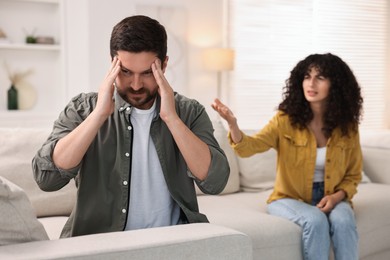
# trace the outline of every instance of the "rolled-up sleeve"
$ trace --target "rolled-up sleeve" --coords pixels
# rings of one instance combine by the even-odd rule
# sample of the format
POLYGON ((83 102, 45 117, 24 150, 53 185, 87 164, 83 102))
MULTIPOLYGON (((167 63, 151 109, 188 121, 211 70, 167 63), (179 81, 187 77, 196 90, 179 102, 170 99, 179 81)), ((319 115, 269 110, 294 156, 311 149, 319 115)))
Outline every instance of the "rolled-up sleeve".
POLYGON ((203 141, 208 145, 211 157, 211 161, 206 179, 202 181, 195 179, 196 184, 197 184, 201 191, 207 194, 218 194, 223 191, 228 181, 230 173, 230 169, 227 157, 215 138, 214 133, 214 129, 212 125, 211 121, 205 110, 203 106, 196 102, 197 111, 191 115, 197 115, 195 120, 191 123, 191 131, 196 135, 203 141))
POLYGON ((54 148, 56 142, 46 142, 33 158, 32 163, 34 178, 40 188, 45 191, 55 191, 60 189, 66 185, 70 180, 76 176, 78 171, 79 167, 64 171, 56 167, 52 159, 52 152, 54 148))
POLYGON ((207 194, 219 194, 225 187, 228 181, 230 173, 230 168, 226 156, 223 151, 218 149, 214 147, 209 146, 211 155, 211 163, 209 168, 208 175, 206 179, 202 181, 196 179, 196 182, 201 191, 207 194))
POLYGON ((89 104, 84 104, 80 101, 85 99, 80 96, 86 94, 82 94, 72 99, 54 123, 53 130, 46 141, 38 151, 32 160, 33 175, 35 180, 40 188, 45 191, 56 191, 68 184, 71 179, 76 177, 81 165, 79 165, 74 168, 68 170, 64 170, 57 168, 53 161, 52 156, 55 147, 58 141, 59 140, 70 132, 82 122, 84 116, 80 115, 78 111, 83 111, 85 112, 90 109, 89 104))

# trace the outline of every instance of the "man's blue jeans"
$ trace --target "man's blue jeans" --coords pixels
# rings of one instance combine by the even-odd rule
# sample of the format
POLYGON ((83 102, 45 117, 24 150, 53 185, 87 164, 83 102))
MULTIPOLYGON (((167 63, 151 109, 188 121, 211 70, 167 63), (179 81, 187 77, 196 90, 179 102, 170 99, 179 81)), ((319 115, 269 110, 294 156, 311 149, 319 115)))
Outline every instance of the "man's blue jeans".
MULTIPOLYGON (((333 245, 334 254, 336 260, 358 260, 358 237, 355 220, 354 213, 349 203, 342 201, 328 214, 321 212, 315 205, 318 201, 318 197, 322 196, 313 196, 313 205, 308 204, 294 199, 285 198, 271 202, 268 206, 268 212, 272 215, 282 217, 294 222, 302 228, 302 232, 303 256, 305 260, 329 260, 329 255, 331 242, 333 245)), ((314 189, 323 189, 320 184, 313 188, 313 195, 322 192, 314 189)))

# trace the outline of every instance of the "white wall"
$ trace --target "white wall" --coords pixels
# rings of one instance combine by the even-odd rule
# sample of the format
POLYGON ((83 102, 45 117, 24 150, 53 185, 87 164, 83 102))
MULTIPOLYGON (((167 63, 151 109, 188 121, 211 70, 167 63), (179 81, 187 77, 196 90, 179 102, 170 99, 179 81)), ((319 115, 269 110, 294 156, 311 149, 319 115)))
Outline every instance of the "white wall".
POLYGON ((100 83, 110 65, 109 48, 109 42, 111 31, 114 25, 127 16, 136 14, 136 5, 147 5, 183 8, 187 14, 187 25, 188 31, 186 36, 187 48, 187 78, 188 86, 180 88, 180 92, 188 97, 195 98, 205 106, 211 116, 216 115, 209 106, 216 95, 217 78, 215 73, 204 70, 202 66, 201 57, 202 49, 210 47, 222 47, 222 12, 223 0, 199 0, 195 1, 189 0, 141 0, 137 1, 119 0, 106 0, 102 1, 86 0, 65 0, 66 29, 67 69, 68 98, 82 92, 97 91, 100 83))

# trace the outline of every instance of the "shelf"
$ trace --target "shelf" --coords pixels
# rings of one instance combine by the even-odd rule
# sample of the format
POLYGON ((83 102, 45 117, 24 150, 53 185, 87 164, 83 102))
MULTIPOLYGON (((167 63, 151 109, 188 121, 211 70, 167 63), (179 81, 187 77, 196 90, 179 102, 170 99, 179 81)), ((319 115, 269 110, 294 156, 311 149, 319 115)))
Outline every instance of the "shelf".
POLYGON ((0 43, 0 49, 13 50, 34 50, 53 51, 59 51, 60 49, 60 45, 56 44, 55 45, 49 44, 24 44, 20 43, 16 44, 10 43, 0 43))
POLYGON ((58 113, 66 102, 64 97, 66 93, 66 74, 65 59, 66 59, 64 42, 65 36, 65 27, 64 0, 0 0, 0 26, 6 35, 8 39, 0 39, 0 98, 0 127, 14 127, 47 126, 52 125, 54 120, 58 117, 58 113), (38 98, 30 110, 7 110, 7 101, 5 97, 10 84, 6 71, 2 66, 3 61, 6 62, 12 72, 26 71, 30 70, 34 72, 20 86, 20 100, 34 94, 38 98), (35 27, 37 36, 50 37, 54 38, 54 44, 25 43, 26 31, 35 33, 35 27), (27 88, 28 84, 33 90, 27 88), (30 90, 35 93, 29 93, 30 90))
POLYGON ((39 3, 57 4, 59 3, 59 0, 12 0, 15 1, 24 2, 39 3))

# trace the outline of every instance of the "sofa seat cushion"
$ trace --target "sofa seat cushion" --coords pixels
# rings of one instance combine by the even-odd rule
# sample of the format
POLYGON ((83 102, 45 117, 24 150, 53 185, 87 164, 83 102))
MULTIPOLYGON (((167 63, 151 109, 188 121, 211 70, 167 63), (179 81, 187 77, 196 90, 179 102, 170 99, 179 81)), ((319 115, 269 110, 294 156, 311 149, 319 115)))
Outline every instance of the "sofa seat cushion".
POLYGON ((358 185, 358 193, 353 197, 354 208, 359 236, 359 253, 360 257, 369 259, 378 252, 386 251, 390 251, 390 192, 390 185, 371 183, 366 183, 358 185))
MULTIPOLYGON (((235 229, 248 235, 252 238, 254 259, 302 259, 301 248, 301 228, 290 221, 274 216, 267 214, 267 206, 266 201, 272 191, 268 190, 263 192, 243 192, 218 196, 202 196, 198 197, 200 211, 206 215, 211 223, 221 225, 235 229)), ((386 252, 390 251, 390 186, 385 184, 367 183, 363 183, 358 186, 358 193, 353 197, 354 208, 359 236, 359 254, 362 259, 369 259, 379 252, 386 252)))
POLYGON ((63 228, 68 218, 67 216, 55 216, 51 217, 46 217, 38 218, 38 219, 42 224, 45 229, 50 240, 52 240, 59 239, 63 228))
POLYGON ((244 192, 215 196, 198 196, 200 211, 206 215, 211 223, 228 227, 237 230, 246 234, 252 239, 254 259, 285 259, 287 260, 302 259, 301 246, 301 228, 295 224, 287 220, 267 214, 265 202, 271 191, 264 192, 244 192))

